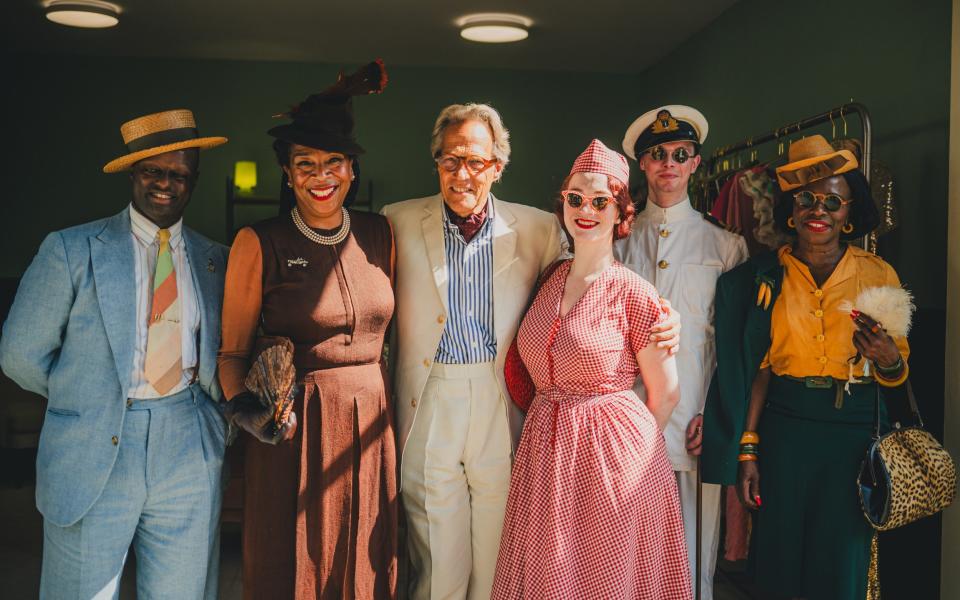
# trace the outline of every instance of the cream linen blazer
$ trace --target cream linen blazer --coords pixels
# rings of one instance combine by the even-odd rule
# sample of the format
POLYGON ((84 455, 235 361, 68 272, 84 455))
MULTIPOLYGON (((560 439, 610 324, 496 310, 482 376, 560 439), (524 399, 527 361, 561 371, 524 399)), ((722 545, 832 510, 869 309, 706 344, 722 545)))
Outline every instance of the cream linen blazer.
MULTIPOLYGON (((390 359, 394 367, 393 395, 401 455, 417 414, 422 394, 435 357, 448 315, 448 273, 445 254, 442 216, 444 209, 442 195, 437 195, 386 205, 382 211, 392 225, 396 242, 396 289, 395 340, 390 350, 390 359)), ((514 444, 519 440, 524 415, 509 400, 503 378, 503 368, 506 352, 514 337, 539 274, 565 251, 567 245, 555 215, 533 207, 503 201, 490 196, 495 205, 493 240, 493 283, 494 325, 497 347, 495 369, 504 399, 514 444)))

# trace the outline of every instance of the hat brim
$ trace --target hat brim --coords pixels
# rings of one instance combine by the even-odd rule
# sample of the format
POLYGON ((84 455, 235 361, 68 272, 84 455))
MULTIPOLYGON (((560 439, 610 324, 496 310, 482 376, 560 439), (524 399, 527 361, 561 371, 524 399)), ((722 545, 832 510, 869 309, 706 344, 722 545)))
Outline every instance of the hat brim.
POLYGON ((858 161, 851 151, 844 149, 830 153, 804 159, 790 163, 776 169, 777 180, 782 191, 787 191, 801 187, 818 180, 823 179, 848 172, 858 167, 858 161))
POLYGON ((351 138, 337 135, 329 132, 320 132, 308 131, 292 123, 274 127, 267 131, 268 135, 284 141, 328 152, 339 152, 349 155, 358 155, 366 153, 364 148, 351 138))
POLYGON ((636 142, 643 133, 654 121, 657 113, 663 110, 668 110, 675 119, 683 120, 692 125, 697 134, 698 140, 688 140, 702 145, 706 141, 709 130, 709 125, 703 114, 698 110, 688 106, 680 105, 666 105, 645 113, 633 121, 625 133, 622 143, 622 148, 625 154, 632 159, 637 160, 635 149, 636 142))
POLYGON ((106 164, 103 168, 103 173, 114 173, 126 170, 140 160, 168 152, 192 148, 203 150, 219 146, 226 143, 228 139, 224 137, 204 137, 191 139, 146 149, 131 153, 113 160, 106 164))

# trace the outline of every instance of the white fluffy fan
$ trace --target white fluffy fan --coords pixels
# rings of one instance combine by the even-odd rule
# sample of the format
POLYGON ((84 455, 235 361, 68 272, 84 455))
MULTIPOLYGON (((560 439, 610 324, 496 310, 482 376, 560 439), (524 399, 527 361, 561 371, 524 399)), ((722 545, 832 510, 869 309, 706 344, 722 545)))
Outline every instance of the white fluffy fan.
POLYGON ((856 310, 869 316, 881 324, 890 336, 895 338, 906 336, 909 332, 912 322, 912 317, 915 307, 911 293, 903 288, 892 286, 881 286, 862 289, 854 302, 845 301, 840 304, 840 310, 848 313, 856 310))

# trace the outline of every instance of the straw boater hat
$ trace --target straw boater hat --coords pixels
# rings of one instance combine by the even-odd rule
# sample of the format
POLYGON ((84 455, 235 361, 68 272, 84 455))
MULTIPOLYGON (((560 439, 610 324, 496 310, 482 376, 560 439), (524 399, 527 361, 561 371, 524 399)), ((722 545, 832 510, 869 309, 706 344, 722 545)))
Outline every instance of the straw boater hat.
POLYGON ((776 173, 779 185, 782 191, 788 191, 808 184, 815 181, 850 171, 858 167, 858 162, 853 153, 847 149, 835 150, 822 135, 813 135, 794 142, 790 146, 788 152, 788 164, 777 168, 776 173))
POLYGON ((142 159, 173 151, 191 148, 206 149, 221 145, 229 141, 224 137, 200 137, 196 125, 193 114, 190 110, 180 109, 150 114, 124 123, 119 130, 129 153, 111 161, 102 168, 105 173, 113 173, 123 171, 142 159))
POLYGON ((707 121, 701 112, 691 107, 683 105, 667 105, 647 112, 640 116, 628 127, 622 142, 622 149, 627 156, 636 160, 646 150, 660 144, 677 141, 691 141, 699 147, 707 138, 708 128, 707 121))

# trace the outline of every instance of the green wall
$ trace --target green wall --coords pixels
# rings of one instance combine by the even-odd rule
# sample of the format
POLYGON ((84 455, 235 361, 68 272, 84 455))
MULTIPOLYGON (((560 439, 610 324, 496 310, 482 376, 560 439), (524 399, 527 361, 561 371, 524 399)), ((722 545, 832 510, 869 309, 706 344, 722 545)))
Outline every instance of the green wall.
MULTIPOLYGON (((4 214, 0 231, 0 276, 19 276, 47 232, 115 213, 129 202, 130 184, 125 174, 104 175, 101 166, 124 151, 118 126, 127 119, 160 110, 184 107, 194 110, 202 135, 226 135, 230 144, 202 153, 201 178, 186 215, 187 223, 212 238, 224 241, 225 179, 238 159, 258 162, 259 193, 275 195, 280 181, 266 130, 278 122, 270 117, 334 81, 335 66, 316 64, 226 61, 198 61, 22 55, 13 57, 13 84, 7 128, 12 138, 4 214)), ((633 78, 624 75, 391 67, 386 56, 390 81, 383 95, 355 99, 359 137, 368 152, 362 159, 362 178, 374 181, 374 206, 437 192, 437 186, 429 149, 430 132, 439 110, 450 103, 470 101, 489 102, 499 109, 512 135, 513 154, 496 194, 507 199, 545 207, 577 154, 597 135, 613 146, 636 111, 632 96, 624 91, 633 78)))
MULTIPOLYGON (((949 113, 950 0, 930 0, 909 3, 887 0, 778 2, 741 0, 702 31, 637 78, 637 106, 679 103, 700 107, 711 124, 705 152, 819 113, 854 99, 868 106, 873 122, 873 156, 889 166, 894 176, 901 226, 881 240, 880 254, 892 263, 915 294, 920 307, 944 308, 945 298, 948 119, 949 113)), ((860 132, 857 117, 848 120, 850 134, 860 132)), ((776 143, 767 144, 765 157, 776 156, 776 143)), ((829 137, 832 132, 829 123, 820 131, 829 137)))

